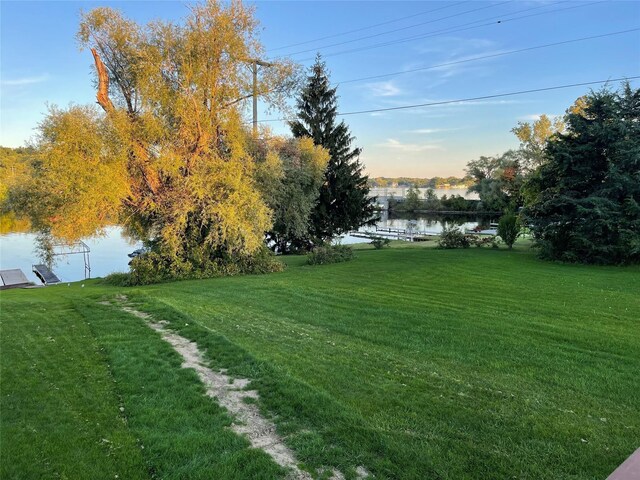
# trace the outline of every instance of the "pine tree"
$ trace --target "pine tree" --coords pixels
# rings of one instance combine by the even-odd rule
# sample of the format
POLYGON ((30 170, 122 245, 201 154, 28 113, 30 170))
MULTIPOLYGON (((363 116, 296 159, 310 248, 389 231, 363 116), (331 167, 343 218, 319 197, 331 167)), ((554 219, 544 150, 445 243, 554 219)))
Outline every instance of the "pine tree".
POLYGON ((363 225, 371 224, 374 211, 373 204, 369 198, 368 177, 363 174, 363 167, 359 160, 361 148, 352 148, 353 137, 344 121, 337 123, 337 101, 336 88, 331 88, 325 64, 318 55, 309 75, 307 84, 303 89, 297 102, 298 120, 291 122, 290 126, 294 137, 310 136, 316 144, 329 150, 330 158, 325 174, 325 180, 320 192, 319 200, 311 215, 311 243, 324 242, 363 225))
POLYGON ((606 89, 586 95, 584 110, 570 111, 566 114, 567 131, 547 144, 546 151, 548 162, 540 167, 530 182, 534 196, 524 212, 544 257, 566 261, 619 264, 640 262, 640 89, 632 89, 627 82, 618 94, 606 89))

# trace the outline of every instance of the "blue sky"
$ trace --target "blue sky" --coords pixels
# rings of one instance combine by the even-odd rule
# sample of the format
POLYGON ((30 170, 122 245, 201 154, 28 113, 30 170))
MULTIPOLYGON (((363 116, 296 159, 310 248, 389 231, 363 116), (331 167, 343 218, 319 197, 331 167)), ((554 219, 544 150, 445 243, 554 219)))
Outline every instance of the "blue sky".
MULTIPOLYGON (((640 28, 640 2, 634 1, 474 1, 430 2, 267 1, 253 2, 261 27, 261 38, 269 56, 289 55, 304 65, 311 64, 316 51, 322 52, 338 89, 340 111, 346 112, 452 100, 596 80, 640 75, 640 31, 572 43, 364 81, 346 82, 358 78, 416 69, 574 39, 640 28)), ((74 2, 1 2, 0 145, 23 146, 46 111, 46 104, 94 103, 95 94, 91 79, 92 57, 88 51, 81 52, 74 40, 80 11, 99 6, 113 6, 140 24, 158 18, 176 21, 185 16, 188 2, 166 1, 74 2)), ((530 121, 540 114, 559 115, 590 87, 580 87, 472 102, 344 117, 363 150, 362 159, 370 176, 436 176, 461 175, 467 162, 482 155, 493 155, 518 145, 510 129, 519 121, 530 121)), ((269 122, 275 133, 289 133, 281 122, 269 122)), ((260 112, 261 119, 280 118, 279 113, 260 112)))

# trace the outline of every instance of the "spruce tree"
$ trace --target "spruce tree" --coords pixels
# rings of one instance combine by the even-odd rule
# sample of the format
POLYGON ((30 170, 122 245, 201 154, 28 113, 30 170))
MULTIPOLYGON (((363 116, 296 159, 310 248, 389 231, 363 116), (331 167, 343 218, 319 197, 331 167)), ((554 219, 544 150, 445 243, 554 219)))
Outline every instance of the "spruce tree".
POLYGON ((369 198, 368 177, 363 174, 363 167, 359 160, 361 149, 351 147, 354 139, 344 121, 337 123, 337 101, 336 88, 331 88, 325 64, 318 54, 315 64, 311 67, 307 82, 297 101, 298 119, 289 123, 294 137, 302 137, 307 136, 313 139, 314 143, 328 149, 330 157, 325 174, 325 181, 321 189, 318 203, 311 214, 311 244, 324 242, 364 225, 373 223, 373 204, 369 198))
POLYGON ((547 144, 546 152, 549 161, 537 170, 529 185, 534 197, 524 212, 543 256, 555 260, 610 264, 640 263, 640 89, 632 89, 627 82, 619 93, 604 89, 585 96, 585 108, 580 111, 569 111, 565 117, 567 125, 566 133, 558 134, 547 144))

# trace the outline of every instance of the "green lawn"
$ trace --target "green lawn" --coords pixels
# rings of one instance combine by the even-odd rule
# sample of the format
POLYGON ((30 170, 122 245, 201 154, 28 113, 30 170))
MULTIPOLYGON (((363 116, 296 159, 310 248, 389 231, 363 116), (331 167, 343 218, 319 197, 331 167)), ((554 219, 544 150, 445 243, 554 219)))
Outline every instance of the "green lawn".
POLYGON ((263 413, 271 417, 305 469, 336 467, 352 478, 357 466, 364 466, 378 478, 455 479, 603 479, 640 444, 640 398, 637 394, 640 365, 640 269, 553 264, 537 260, 524 243, 514 250, 406 248, 359 250, 353 262, 327 266, 306 266, 303 258, 291 257, 285 273, 183 282, 127 290, 94 283, 1 293, 1 478, 283 478, 284 472, 264 454, 226 428, 232 419, 207 396, 193 371, 181 369, 179 356, 138 318, 97 302, 125 293, 140 309, 166 321, 182 335, 196 341, 214 367, 227 368, 232 375, 251 379, 263 413))

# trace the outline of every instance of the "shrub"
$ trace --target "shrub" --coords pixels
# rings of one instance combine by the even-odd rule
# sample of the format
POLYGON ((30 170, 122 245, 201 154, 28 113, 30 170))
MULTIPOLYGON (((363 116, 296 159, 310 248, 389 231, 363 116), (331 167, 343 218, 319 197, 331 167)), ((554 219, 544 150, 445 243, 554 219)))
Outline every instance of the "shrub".
POLYGON ((261 248, 254 254, 240 257, 233 263, 238 266, 238 273, 245 274, 263 274, 283 271, 285 267, 284 263, 280 262, 272 251, 265 246, 261 248))
POLYGON ((374 246, 375 249, 382 249, 386 247, 390 246, 390 239, 381 237, 374 237, 370 243, 374 246))
POLYGON ((354 257, 354 253, 351 247, 344 245, 329 245, 316 247, 306 256, 309 265, 319 265, 343 262, 352 260, 354 257))
POLYGON ((137 285, 144 285, 174 280, 197 279, 244 274, 262 274, 282 271, 285 267, 265 245, 252 255, 240 255, 232 257, 221 257, 207 261, 180 262, 176 261, 169 263, 160 255, 154 252, 148 252, 133 259, 130 263, 131 271, 127 274, 113 274, 105 278, 105 282, 114 285, 124 286, 137 285))
POLYGON ((498 236, 503 240, 510 250, 514 243, 520 234, 520 223, 516 215, 509 213, 502 216, 499 221, 497 232, 498 236))
POLYGON ((108 285, 121 287, 130 285, 130 273, 115 272, 110 274, 109 274, 102 279, 101 283, 108 284, 108 285))
POLYGON ((162 256, 154 252, 149 252, 134 258, 130 263, 130 285, 144 285, 162 282, 176 276, 175 265, 166 265, 162 256))
POLYGON ((489 236, 471 235, 466 235, 467 238, 470 244, 475 246, 479 248, 487 246, 494 248, 498 248, 499 239, 493 235, 489 236))
POLYGON ((467 248, 470 246, 470 242, 466 235, 457 228, 453 227, 449 228, 445 227, 442 231, 439 238, 438 243, 438 248, 446 249, 463 248, 467 248))

